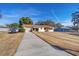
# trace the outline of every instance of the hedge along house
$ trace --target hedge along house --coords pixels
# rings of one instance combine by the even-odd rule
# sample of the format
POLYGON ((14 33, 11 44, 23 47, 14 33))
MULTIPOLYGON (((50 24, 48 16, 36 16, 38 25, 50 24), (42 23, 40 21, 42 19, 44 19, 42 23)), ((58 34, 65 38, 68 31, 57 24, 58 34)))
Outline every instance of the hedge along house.
POLYGON ((40 32, 53 32, 54 31, 54 27, 53 26, 43 25, 34 25, 26 24, 21 25, 23 26, 26 32, 30 32, 31 30, 31 32, 35 31, 40 32))

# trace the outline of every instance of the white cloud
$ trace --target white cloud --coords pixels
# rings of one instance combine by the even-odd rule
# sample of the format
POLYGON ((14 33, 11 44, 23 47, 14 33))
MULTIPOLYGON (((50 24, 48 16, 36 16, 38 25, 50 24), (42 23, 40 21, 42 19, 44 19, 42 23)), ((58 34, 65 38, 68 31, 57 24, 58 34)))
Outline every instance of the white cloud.
POLYGON ((56 14, 54 10, 52 8, 51 12, 56 21, 59 22, 61 20, 59 18, 56 14))
POLYGON ((10 16, 10 18, 14 17, 18 17, 20 15, 12 14, 4 14, 3 17, 7 18, 5 17, 9 18, 10 16))
POLYGON ((28 17, 28 16, 32 17, 33 16, 34 17, 35 15, 35 17, 41 14, 41 12, 40 11, 30 7, 30 8, 25 9, 21 9, 17 10, 19 9, 14 10, 10 10, 10 14, 9 12, 8 15, 6 10, 3 14, 3 17, 24 17, 22 16, 28 17))
POLYGON ((28 14, 35 15, 39 15, 41 12, 35 9, 31 8, 27 9, 25 12, 27 13, 28 11, 28 14))
POLYGON ((66 20, 63 22, 60 23, 63 24, 65 26, 72 26, 74 24, 70 21, 72 20, 66 20))
POLYGON ((22 15, 25 16, 23 15, 28 16, 37 16, 41 14, 41 12, 33 8, 27 8, 29 9, 24 9, 16 12, 19 12, 17 13, 22 15))

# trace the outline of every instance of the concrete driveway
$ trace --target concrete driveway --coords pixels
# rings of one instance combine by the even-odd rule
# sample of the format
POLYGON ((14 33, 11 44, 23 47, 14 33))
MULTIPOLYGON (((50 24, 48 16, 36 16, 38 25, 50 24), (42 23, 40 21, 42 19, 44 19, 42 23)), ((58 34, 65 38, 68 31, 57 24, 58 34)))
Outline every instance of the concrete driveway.
POLYGON ((72 55, 68 53, 63 50, 57 49, 56 48, 51 46, 47 43, 38 37, 34 34, 30 32, 26 32, 21 43, 18 48, 16 52, 15 56, 70 56, 72 55))

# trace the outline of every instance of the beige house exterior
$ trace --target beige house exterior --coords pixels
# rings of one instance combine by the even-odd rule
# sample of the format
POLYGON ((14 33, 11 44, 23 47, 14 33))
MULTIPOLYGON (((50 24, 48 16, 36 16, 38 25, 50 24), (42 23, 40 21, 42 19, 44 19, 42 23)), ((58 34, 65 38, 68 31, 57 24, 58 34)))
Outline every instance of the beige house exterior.
POLYGON ((46 25, 34 25, 26 24, 21 25, 23 26, 26 32, 31 32, 35 31, 40 32, 54 32, 54 27, 46 25))

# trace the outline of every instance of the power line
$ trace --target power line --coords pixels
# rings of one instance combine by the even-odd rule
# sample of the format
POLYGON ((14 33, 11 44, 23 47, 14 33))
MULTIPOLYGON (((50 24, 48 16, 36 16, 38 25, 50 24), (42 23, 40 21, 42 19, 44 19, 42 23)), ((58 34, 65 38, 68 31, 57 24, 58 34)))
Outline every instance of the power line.
POLYGON ((54 9, 52 12, 52 13, 55 18, 58 23, 59 21, 59 19, 55 13, 54 9))

